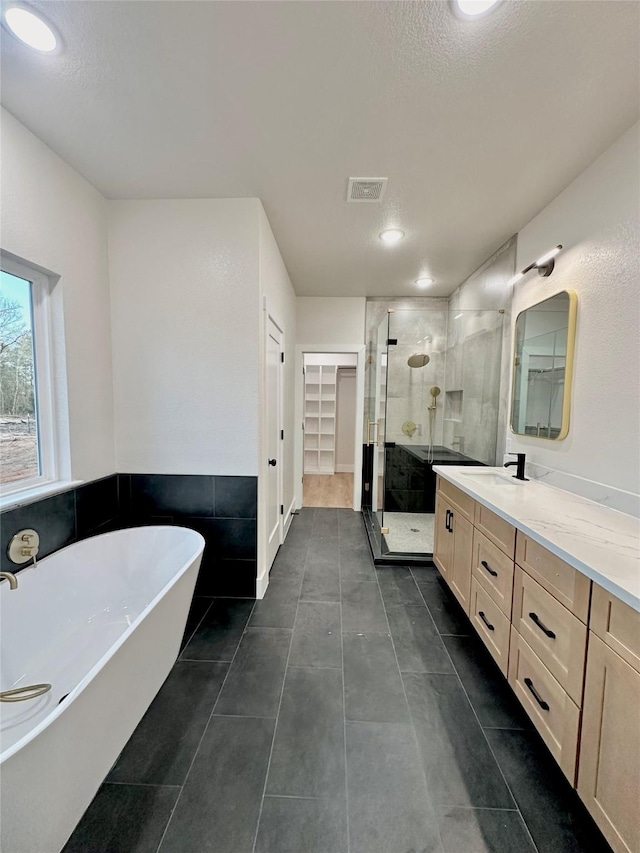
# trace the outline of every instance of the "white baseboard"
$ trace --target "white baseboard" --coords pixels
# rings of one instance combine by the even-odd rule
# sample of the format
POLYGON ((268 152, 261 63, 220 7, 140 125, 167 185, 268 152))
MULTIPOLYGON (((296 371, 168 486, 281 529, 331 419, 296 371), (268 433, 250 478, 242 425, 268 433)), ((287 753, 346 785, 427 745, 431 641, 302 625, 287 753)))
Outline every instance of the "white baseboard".
POLYGON ((287 513, 285 517, 283 534, 285 540, 292 521, 293 517, 292 513, 294 512, 295 508, 296 501, 294 497, 288 509, 287 513))
POLYGON ((269 573, 265 572, 264 574, 256 579, 256 599, 262 599, 264 596, 268 587, 269 581, 269 573))
POLYGON ((335 469, 336 473, 354 473, 354 464, 336 464, 335 469))

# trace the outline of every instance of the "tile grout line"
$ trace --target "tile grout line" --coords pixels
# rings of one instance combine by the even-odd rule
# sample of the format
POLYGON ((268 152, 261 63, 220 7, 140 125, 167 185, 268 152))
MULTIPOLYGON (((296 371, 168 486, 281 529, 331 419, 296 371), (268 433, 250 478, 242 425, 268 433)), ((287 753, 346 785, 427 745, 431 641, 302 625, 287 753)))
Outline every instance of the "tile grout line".
POLYGON ((340 593, 340 637, 342 669, 343 707, 343 732, 344 754, 345 793, 346 821, 347 853, 350 853, 350 835, 349 812, 348 777, 347 750, 346 743, 347 739, 346 694, 344 656, 344 638, 343 625, 342 602, 342 553, 341 534, 340 517, 338 514, 338 566, 340 593))
POLYGON ((126 786, 141 787, 181 789, 182 785, 153 784, 155 783, 128 782, 108 781, 105 779, 101 785, 111 785, 126 786))
MULTIPOLYGON (((520 817, 533 847, 533 850, 539 853, 539 849, 525 820, 518 803, 511 788, 506 778, 501 766, 487 737, 485 730, 481 724, 475 708, 471 700, 463 683, 457 668, 444 641, 443 643, 445 652, 449 658, 454 672, 459 682, 473 714, 477 722, 490 752, 494 760, 505 785, 516 807, 516 810, 520 817)), ((423 595, 423 599, 430 615, 430 611, 427 603, 423 595)), ((422 592, 416 582, 421 595, 422 597, 422 592)), ((410 571, 415 580, 412 569, 410 571)), ((431 615, 432 620, 435 621, 431 615)))
MULTIPOLYGON (((420 756, 420 748, 417 733, 407 695, 405 686, 396 651, 395 644, 391 630, 384 598, 379 581, 378 569, 376 571, 376 579, 380 596, 382 601, 383 608, 394 655, 407 710, 416 750, 416 755, 420 756)), ((445 852, 445 846, 443 842, 435 806, 430 795, 426 774, 423 763, 420 757, 420 765, 425 785, 425 790, 427 801, 430 807, 432 815, 436 822, 435 827, 440 844, 441 851, 445 852)), ((415 584, 415 579, 409 566, 409 572, 415 584)), ((427 607, 427 612, 430 614, 427 607)))
POLYGON ((233 663, 236 657, 247 627, 255 606, 255 601, 249 613, 241 636, 236 647, 232 660, 228 664, 228 668, 226 673, 206 724, 191 761, 183 782, 180 788, 180 792, 172 809, 155 852, 159 853, 169 827, 181 798, 186 784, 214 714, 215 707, 223 690, 229 675, 233 663))
POLYGON ((215 599, 211 599, 204 612, 201 618, 197 623, 190 635, 184 646, 180 652, 178 657, 177 662, 183 659, 182 656, 187 647, 193 638, 196 632, 209 611, 214 602, 215 599))
POLYGON ((254 836, 252 848, 252 853, 255 853, 266 794, 271 763, 275 742, 279 718, 289 665, 293 640, 300 602, 300 595, 305 574, 308 557, 308 544, 305 551, 305 561, 296 608, 294 619, 285 666, 282 685, 275 718, 272 739, 265 775, 263 789, 260 801, 260 806, 254 836))

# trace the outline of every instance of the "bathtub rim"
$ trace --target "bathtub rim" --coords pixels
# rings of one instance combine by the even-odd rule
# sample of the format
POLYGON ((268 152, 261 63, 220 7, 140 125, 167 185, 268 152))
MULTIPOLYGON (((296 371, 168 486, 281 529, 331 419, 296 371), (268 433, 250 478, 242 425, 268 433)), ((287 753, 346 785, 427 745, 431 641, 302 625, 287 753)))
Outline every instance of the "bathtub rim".
POLYGON ((87 673, 66 696, 64 701, 54 709, 30 731, 0 754, 0 766, 25 747, 54 722, 83 692, 105 665, 116 653, 158 603, 193 565, 196 560, 201 559, 206 544, 202 535, 193 529, 177 525, 142 525, 99 534, 68 545, 56 551, 39 561, 38 566, 45 563, 47 559, 85 542, 116 536, 126 531, 137 531, 172 530, 186 532, 195 536, 194 544, 198 546, 189 558, 143 609, 132 623, 96 662, 87 673))

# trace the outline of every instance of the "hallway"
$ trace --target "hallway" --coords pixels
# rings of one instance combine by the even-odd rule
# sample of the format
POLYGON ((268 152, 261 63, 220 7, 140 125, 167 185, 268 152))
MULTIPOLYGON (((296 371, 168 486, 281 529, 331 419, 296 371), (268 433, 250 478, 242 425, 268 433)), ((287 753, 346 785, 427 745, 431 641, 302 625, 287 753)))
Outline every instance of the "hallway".
POLYGON ((530 725, 511 692, 434 569, 373 568, 360 515, 346 509, 302 509, 278 554, 265 600, 195 598, 182 655, 65 848, 65 853, 408 853, 597 853, 609 849, 530 725))

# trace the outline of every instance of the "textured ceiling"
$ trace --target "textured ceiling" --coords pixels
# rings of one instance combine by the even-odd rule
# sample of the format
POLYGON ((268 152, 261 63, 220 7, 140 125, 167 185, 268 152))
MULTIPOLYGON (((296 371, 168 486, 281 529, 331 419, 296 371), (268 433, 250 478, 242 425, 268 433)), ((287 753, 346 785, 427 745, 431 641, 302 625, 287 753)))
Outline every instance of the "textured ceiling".
POLYGON ((435 278, 437 284, 420 295, 447 295, 500 245, 530 219, 639 117, 640 3, 614 0, 507 0, 485 19, 470 23, 455 18, 444 0, 425 2, 158 2, 89 2, 33 2, 57 25, 65 41, 65 52, 52 58, 33 54, 2 32, 2 101, 8 109, 109 198, 261 197, 298 295, 405 295, 418 292, 413 283, 421 274, 435 278), (389 176, 388 188, 382 205, 345 203, 348 176, 389 176), (402 227, 407 238, 395 248, 385 247, 376 237, 384 227, 402 227))

